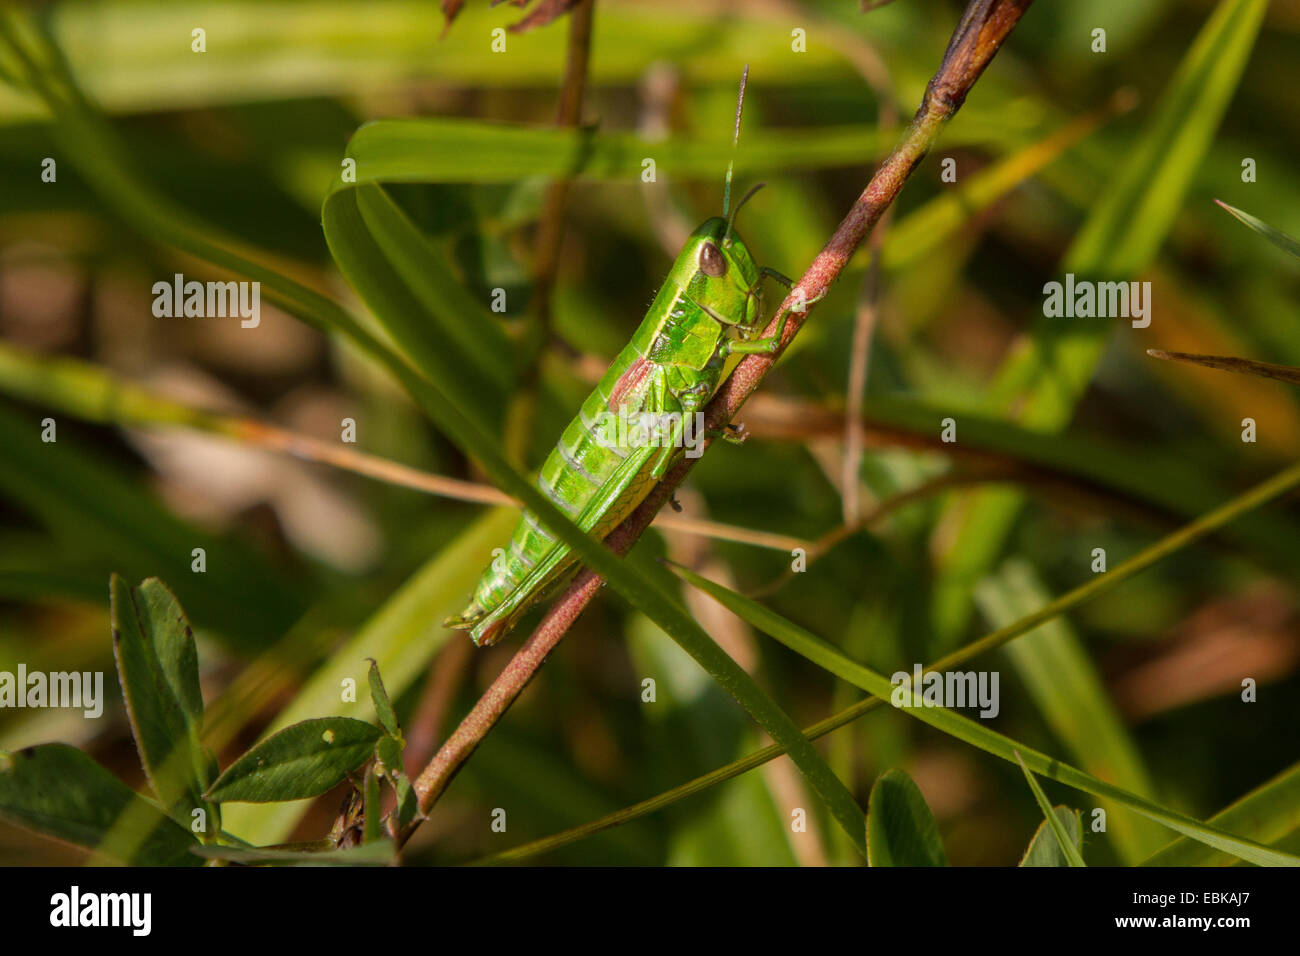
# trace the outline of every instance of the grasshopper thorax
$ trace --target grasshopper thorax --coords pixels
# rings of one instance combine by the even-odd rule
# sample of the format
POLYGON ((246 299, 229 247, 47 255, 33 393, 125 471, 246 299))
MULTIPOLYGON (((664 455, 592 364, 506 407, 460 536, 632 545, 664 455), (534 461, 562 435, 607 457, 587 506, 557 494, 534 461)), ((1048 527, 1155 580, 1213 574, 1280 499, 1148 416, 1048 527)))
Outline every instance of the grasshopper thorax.
POLYGON ((673 273, 686 279, 684 285, 690 298, 715 318, 727 325, 752 327, 761 319, 760 270, 740 236, 724 217, 715 217, 706 221, 692 233, 678 257, 673 273))

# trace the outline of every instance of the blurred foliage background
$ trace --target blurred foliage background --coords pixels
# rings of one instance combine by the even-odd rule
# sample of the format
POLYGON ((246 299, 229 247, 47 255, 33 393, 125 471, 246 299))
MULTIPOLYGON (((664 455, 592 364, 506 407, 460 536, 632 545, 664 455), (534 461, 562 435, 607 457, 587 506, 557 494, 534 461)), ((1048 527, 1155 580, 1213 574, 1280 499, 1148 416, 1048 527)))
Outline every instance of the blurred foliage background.
MULTIPOLYGON (((1154 361, 1148 347, 1300 364, 1298 265, 1213 205, 1217 197, 1293 234, 1299 229, 1298 3, 1247 4, 1169 0, 1035 4, 902 194, 884 231, 874 285, 863 250, 743 415, 751 440, 713 449, 680 495, 686 517, 779 536, 776 545, 679 531, 651 532, 644 544, 748 593, 885 674, 935 659, 1089 579, 1097 547, 1112 564, 1289 463, 1300 441, 1300 411, 1293 386, 1154 361), (1152 282, 1151 327, 1098 318, 1040 331, 1043 284, 1074 268, 1152 282), (853 354, 867 355, 861 456, 845 452, 853 354), (809 546, 861 516, 876 517, 789 576, 791 543, 809 546), (1196 64, 1198 33, 1217 74, 1178 84, 1196 64), (957 444, 937 440, 946 416, 957 419, 957 444), (943 159, 956 159, 956 183, 940 180, 943 159), (1245 417, 1257 422, 1257 442, 1240 439, 1245 417), (1024 365, 1029 341, 1051 360, 1024 365)), ((211 744, 227 762, 271 726, 366 706, 339 704, 339 682, 377 657, 406 727, 413 774, 505 664, 530 622, 499 646, 478 652, 438 623, 460 605, 515 513, 427 495, 191 427, 122 427, 110 381, 337 444, 342 418, 357 422, 357 449, 439 475, 482 480, 374 362, 265 302, 257 330, 228 319, 155 319, 150 288, 158 279, 226 277, 137 224, 84 170, 101 144, 69 156, 39 99, 0 85, 0 670, 105 670, 107 712, 0 710, 0 749, 59 739, 84 748, 133 785, 143 785, 113 674, 107 607, 109 572, 166 580, 197 628, 211 744), (38 441, 44 417, 57 418, 57 444, 38 441), (41 182, 42 158, 57 158, 57 183, 41 182), (192 548, 207 549, 207 572, 190 571, 192 548)), ((321 206, 355 130, 374 118, 440 118, 420 145, 438 180, 389 187, 465 297, 431 319, 430 348, 456 333, 496 385, 477 396, 500 435, 529 378, 534 232, 554 169, 541 160, 564 71, 567 19, 508 37, 505 53, 491 52, 491 32, 522 14, 471 0, 448 30, 430 1, 105 2, 41 5, 75 78, 108 118, 131 171, 185 214, 235 240, 249 256, 363 312, 321 238, 321 206), (485 123, 537 130, 510 147, 485 123), (506 314, 487 311, 492 289, 506 289, 506 314), (193 28, 206 30, 206 53, 190 51, 193 28)), ((596 377, 638 324, 686 230, 719 210, 739 71, 751 69, 736 170, 738 188, 767 181, 738 224, 759 261, 796 276, 818 251, 911 114, 961 12, 954 2, 903 0, 863 15, 855 3, 597 0, 583 120, 602 147, 571 187, 534 418, 519 457, 535 468, 596 377), (642 156, 656 157, 657 182, 640 181, 642 156), (793 29, 806 30, 806 52, 791 51, 793 29)), ((1299 528, 1295 505, 1275 504, 972 666, 1001 671, 999 731, 1202 820, 1283 773, 1255 839, 1295 848, 1299 528), (1241 703, 1244 677, 1260 682, 1258 702, 1241 703)), ((457 779, 407 852, 412 863, 461 862, 584 823, 738 758, 763 742, 747 716, 650 622, 609 593, 599 597, 457 779), (508 809, 508 833, 490 831, 494 807, 508 809), (657 701, 642 702, 643 678, 657 680, 657 701)), ((602 864, 846 864, 858 859, 785 757, 673 806, 534 860, 602 864), (791 833, 793 807, 809 809, 809 833, 791 833)), ((1015 864, 1042 818, 1020 771, 885 708, 818 744, 863 805, 878 774, 900 766, 920 785, 953 864, 1015 864)), ((706 629, 803 725, 861 696, 691 591, 684 600, 706 629)), ((226 829, 262 843, 326 833, 343 794, 305 804, 227 808, 226 829)), ((1109 832, 1084 838, 1088 862, 1139 862, 1174 835, 1112 806, 1109 832)), ((0 824, 0 863, 74 863, 82 854, 0 824)), ((1051 800, 1090 812, 1096 801, 1044 780, 1051 800)))

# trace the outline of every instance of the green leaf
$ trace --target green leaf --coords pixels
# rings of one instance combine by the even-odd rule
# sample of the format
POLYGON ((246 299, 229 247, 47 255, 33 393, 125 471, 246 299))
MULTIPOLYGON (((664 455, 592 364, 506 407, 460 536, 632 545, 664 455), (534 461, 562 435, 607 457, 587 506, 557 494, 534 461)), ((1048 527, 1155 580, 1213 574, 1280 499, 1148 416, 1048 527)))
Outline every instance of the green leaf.
POLYGON ((259 743, 225 770, 208 792, 208 798, 218 802, 235 801, 260 803, 301 799, 317 796, 331 789, 371 756, 382 730, 366 722, 340 716, 309 720, 290 726, 259 743))
POLYGON ((128 718, 144 770, 161 803, 180 824, 188 825, 194 808, 205 809, 212 834, 220 830, 217 808, 204 800, 203 794, 216 778, 216 760, 200 743, 204 712, 199 679, 197 654, 191 628, 177 600, 162 582, 152 577, 137 588, 130 586, 116 573, 110 581, 113 647, 128 718))
MULTIPOLYGON (((1049 820, 1044 820, 1037 829, 1019 865, 1023 867, 1063 867, 1069 864, 1061 849, 1062 845, 1054 827, 1049 824, 1049 820)), ((1079 811, 1059 805, 1053 812, 1065 834, 1067 840, 1077 851, 1081 850, 1082 840, 1082 825, 1079 811)))
POLYGON ((371 696, 377 716, 382 726, 389 735, 395 738, 400 738, 400 730, 394 710, 385 687, 376 661, 371 657, 368 678, 371 696))
MULTIPOLYGON (((441 628, 440 621, 463 606, 464 595, 470 591, 490 557, 491 549, 507 538, 519 520, 517 508, 494 508, 483 515, 445 545, 382 603, 351 639, 325 660, 268 728, 273 732, 338 706, 339 688, 345 679, 359 680, 354 663, 372 657, 378 662, 388 690, 399 695, 427 673, 429 663, 451 638, 465 640, 464 635, 441 628)), ((273 844, 286 839, 309 806, 308 802, 228 805, 222 808, 225 827, 258 844, 273 844)), ((356 716, 366 717, 373 706, 364 696, 358 700, 356 716)))
MULTIPOLYGON (((553 86, 563 69, 567 31, 561 26, 510 40, 509 56, 484 56, 485 46, 468 41, 519 19, 516 10, 469 3, 458 19, 453 36, 438 42, 445 20, 438 4, 422 0, 388 0, 359 21, 353 0, 259 0, 255 3, 222 3, 203 8, 203 23, 210 37, 222 37, 221 49, 195 56, 188 45, 194 7, 127 0, 102 0, 91 6, 75 3, 59 4, 51 25, 93 97, 110 111, 133 114, 307 97, 348 97, 381 84, 412 82, 507 91, 553 86)), ((784 81, 804 85, 847 75, 842 56, 829 44, 809 44, 807 53, 790 56, 789 33, 779 15, 735 17, 709 5, 681 6, 667 19, 653 5, 613 4, 594 20, 593 50, 619 50, 618 55, 591 57, 591 86, 632 88, 655 63, 669 62, 681 71, 683 83, 735 83, 733 63, 718 54, 718 30, 727 29, 727 42, 742 50, 758 75, 781 75, 784 81)), ((0 117, 33 115, 32 107, 0 87, 0 117)))
MULTIPOLYGON (((356 160, 356 186, 368 183, 512 183, 535 177, 582 175, 588 178, 626 182, 639 180, 644 157, 654 157, 658 171, 677 178, 702 177, 714 182, 733 156, 729 133, 704 140, 679 138, 652 141, 628 133, 500 123, 452 117, 374 120, 359 128, 349 144, 348 155, 356 160)), ((799 130, 747 130, 743 149, 735 155, 736 175, 745 176, 771 170, 784 172, 839 166, 859 166, 863 157, 877 154, 893 145, 893 132, 859 125, 819 128, 816 137, 801 135, 799 130)), ((985 142, 1000 138, 984 127, 985 142)), ((355 184, 344 184, 336 178, 335 190, 346 189, 355 184)), ((956 141, 971 142, 958 131, 956 141)))
POLYGON ((1060 851, 1070 867, 1081 867, 1086 866, 1074 841, 1078 834, 1071 836, 1066 830, 1064 824, 1053 810, 1045 794, 1019 752, 1014 750, 1014 755, 1045 818, 1045 821, 1053 833, 1060 851))
POLYGON ((1300 242, 1288 235, 1247 213, 1219 200, 1214 200, 1218 205, 1274 245, 1293 256, 1300 258, 1300 242))
POLYGON ((1145 267, 1157 253, 1181 208, 1182 202, 1238 85, 1268 5, 1266 0, 1221 0, 1188 50, 1143 132, 1137 147, 1125 154, 1122 165, 1073 243, 1064 263, 1065 270, 1125 278, 1145 267))
POLYGON ((346 849, 294 850, 261 847, 251 848, 220 846, 196 846, 190 851, 197 856, 209 859, 223 860, 237 863, 298 866, 388 866, 396 859, 396 851, 392 840, 383 839, 346 849))
POLYGON ((397 740, 390 736, 380 737, 375 749, 376 757, 386 770, 399 775, 405 771, 401 757, 401 746, 397 740))
POLYGON ((423 236, 377 184, 368 184, 331 193, 321 211, 326 241, 341 272, 366 304, 403 355, 480 429, 494 430, 503 410, 502 397, 509 388, 509 344, 483 305, 472 301, 464 292, 453 292, 457 285, 423 236))
POLYGON ((872 788, 866 821, 868 862, 870 866, 947 866, 947 860, 937 824, 919 788, 903 770, 895 768, 880 775, 872 788))
POLYGON ((196 843, 192 834, 165 815, 155 804, 143 798, 78 749, 64 744, 47 744, 12 753, 0 753, 0 819, 59 840, 94 849, 119 862, 136 865, 190 866, 202 862, 188 852, 196 843))
POLYGON ((1182 834, 1259 865, 1300 865, 1300 857, 1268 848, 1212 827, 1085 773, 942 707, 925 706, 918 692, 896 688, 889 679, 844 656, 831 645, 756 602, 678 566, 677 573, 749 623, 813 663, 885 701, 899 700, 901 710, 910 716, 1011 763, 1017 763, 1015 751, 1022 753, 1025 763, 1039 774, 1096 796, 1112 798, 1129 809, 1158 822, 1182 834))

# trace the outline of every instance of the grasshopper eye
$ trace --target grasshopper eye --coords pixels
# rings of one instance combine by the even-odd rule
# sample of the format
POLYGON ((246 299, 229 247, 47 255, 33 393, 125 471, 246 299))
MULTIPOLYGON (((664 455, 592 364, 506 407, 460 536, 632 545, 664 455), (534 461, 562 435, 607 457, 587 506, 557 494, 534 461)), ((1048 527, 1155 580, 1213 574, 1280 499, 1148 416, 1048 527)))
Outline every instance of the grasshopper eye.
POLYGON ((727 261, 716 245, 711 242, 706 242, 701 248, 699 259, 699 266, 702 272, 711 277, 717 278, 725 275, 727 271, 727 261))

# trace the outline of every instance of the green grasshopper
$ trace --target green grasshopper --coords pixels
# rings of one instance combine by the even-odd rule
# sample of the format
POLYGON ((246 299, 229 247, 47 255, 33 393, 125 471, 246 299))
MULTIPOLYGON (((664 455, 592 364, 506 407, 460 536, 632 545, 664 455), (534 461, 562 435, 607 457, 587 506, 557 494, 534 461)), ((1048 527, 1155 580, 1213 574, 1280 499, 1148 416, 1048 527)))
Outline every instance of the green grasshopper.
MULTIPOLYGON (((684 442, 703 439, 691 426, 716 390, 728 355, 772 353, 781 341, 786 313, 773 336, 763 337, 761 282, 767 276, 790 288, 791 281, 772 269, 758 266, 733 225, 738 210, 763 184, 756 185, 730 210, 733 161, 727 168, 722 216, 708 219, 690 235, 630 343, 619 353, 546 459, 537 477, 538 488, 583 531, 602 540, 640 504, 676 458, 684 442)), ((469 629, 476 644, 492 645, 505 635, 531 606, 563 585, 579 569, 572 553, 526 509, 510 541, 484 572, 467 609, 444 622, 446 627, 469 629)), ((738 139, 745 84, 742 76, 733 147, 738 139)))

